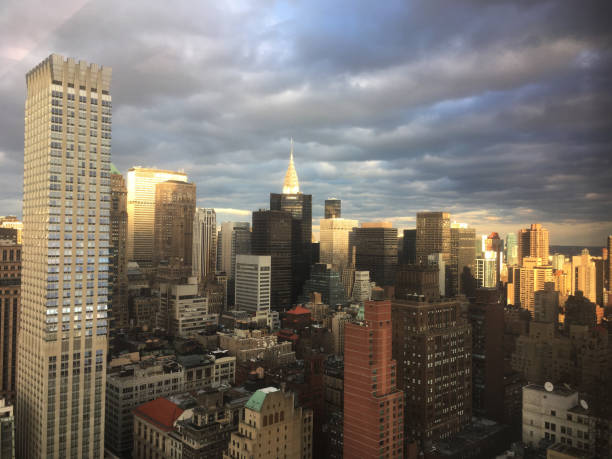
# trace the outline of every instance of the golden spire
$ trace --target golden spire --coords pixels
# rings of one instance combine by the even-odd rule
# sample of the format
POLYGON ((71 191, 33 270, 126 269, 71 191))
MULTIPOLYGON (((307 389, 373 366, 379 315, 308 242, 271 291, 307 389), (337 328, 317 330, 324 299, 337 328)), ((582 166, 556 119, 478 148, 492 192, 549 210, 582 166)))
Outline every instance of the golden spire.
POLYGON ((291 143, 290 160, 288 168, 285 177, 283 185, 283 189, 282 194, 299 194, 299 185, 297 173, 295 169, 293 157, 293 140, 291 137, 291 143))

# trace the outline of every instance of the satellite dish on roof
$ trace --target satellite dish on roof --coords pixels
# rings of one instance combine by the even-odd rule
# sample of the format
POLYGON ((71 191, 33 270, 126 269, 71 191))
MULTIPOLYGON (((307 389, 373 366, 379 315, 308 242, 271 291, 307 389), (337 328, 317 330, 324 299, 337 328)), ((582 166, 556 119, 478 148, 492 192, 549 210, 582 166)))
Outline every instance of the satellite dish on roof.
POLYGON ((585 399, 581 400, 580 401, 580 405, 581 405, 583 409, 588 410, 588 404, 585 399))
POLYGON ((545 390, 548 392, 552 392, 554 389, 554 387, 552 383, 550 382, 546 382, 544 385, 545 390))

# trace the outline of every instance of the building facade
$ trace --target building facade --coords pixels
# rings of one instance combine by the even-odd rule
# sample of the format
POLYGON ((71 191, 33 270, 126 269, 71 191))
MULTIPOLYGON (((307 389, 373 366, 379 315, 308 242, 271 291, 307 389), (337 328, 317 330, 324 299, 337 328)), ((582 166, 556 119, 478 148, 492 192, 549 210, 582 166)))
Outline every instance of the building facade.
POLYGON ((21 274, 22 262, 21 255, 22 249, 21 245, 11 240, 0 240, 0 397, 12 401, 15 395, 17 344, 17 336, 21 294, 21 274))
POLYGON ((287 212, 274 210, 260 210, 252 213, 252 234, 251 249, 253 255, 266 255, 271 257, 271 308, 278 310, 289 307, 292 303, 292 227, 293 223, 291 214, 287 212))
POLYGON ((127 261, 128 218, 127 211, 127 186, 124 178, 116 168, 111 163, 111 198, 110 221, 110 259, 111 269, 109 273, 109 282, 112 288, 111 305, 111 331, 129 327, 127 261))
POLYGON ((24 185, 23 210, 24 224, 23 245, 22 296, 18 342, 17 402, 16 407, 17 456, 32 458, 67 457, 102 457, 104 449, 105 388, 104 383, 106 373, 109 249, 111 101, 110 91, 111 69, 53 54, 26 75, 27 92, 25 116, 24 185))
POLYGON ((528 257, 535 258, 540 258, 543 265, 548 264, 549 248, 549 233, 547 229, 543 228, 541 224, 531 224, 530 228, 520 229, 517 235, 518 245, 517 251, 518 259, 518 264, 522 267, 524 258, 528 257))
POLYGON ((192 272, 200 284, 209 276, 215 273, 217 262, 217 232, 216 213, 214 209, 210 208, 197 208, 193 222, 193 251, 192 272))
POLYGON ((353 229, 358 226, 358 221, 354 220, 338 218, 320 219, 320 262, 332 265, 332 267, 340 272, 352 262, 350 250, 351 246, 350 241, 350 236, 353 229))
POLYGON ((471 326, 460 316, 459 305, 456 301, 429 302, 409 300, 395 300, 392 306, 393 340, 393 350, 395 359, 398 363, 397 380, 399 389, 404 391, 406 396, 405 419, 405 432, 407 444, 415 443, 421 448, 426 448, 434 441, 448 438, 458 432, 470 422, 472 413, 472 345, 471 326))
POLYGON ((381 287, 394 285, 397 266, 398 252, 398 246, 397 229, 392 227, 391 223, 383 222, 377 223, 362 223, 361 227, 353 229, 356 251, 356 258, 355 265, 357 270, 362 271, 369 271, 371 280, 381 287))
POLYGON ((397 388, 397 363, 392 357, 391 303, 387 301, 371 301, 364 304, 364 320, 360 323, 345 323, 344 378, 344 457, 378 458, 379 457, 402 458, 404 450, 404 392, 397 388))
POLYGON ((188 182, 186 173, 139 167, 135 167, 128 170, 127 177, 127 196, 128 230, 127 248, 128 252, 128 261, 137 261, 142 267, 151 266, 153 262, 154 242, 156 185, 170 180, 175 181, 188 182))
POLYGON ((236 309, 246 311, 255 316, 257 320, 266 321, 270 311, 271 285, 271 257, 268 255, 238 255, 236 265, 235 294, 235 301, 236 309))
POLYGON ((341 218, 341 200, 334 198, 330 198, 325 200, 325 204, 324 213, 325 219, 332 219, 336 218, 337 219, 341 218))
POLYGON ((451 231, 450 214, 446 212, 418 212, 416 226, 416 257, 418 263, 426 264, 428 255, 440 253, 446 262, 450 261, 451 247, 451 231))
POLYGON ((156 184, 155 191, 154 245, 153 262, 156 267, 162 260, 169 262, 175 261, 188 267, 192 262, 192 252, 194 224, 193 226, 196 202, 196 186, 192 183, 172 180, 156 184))
POLYGON ((4 399, 0 398, 0 458, 5 459, 15 459, 15 423, 13 405, 7 405, 4 399))

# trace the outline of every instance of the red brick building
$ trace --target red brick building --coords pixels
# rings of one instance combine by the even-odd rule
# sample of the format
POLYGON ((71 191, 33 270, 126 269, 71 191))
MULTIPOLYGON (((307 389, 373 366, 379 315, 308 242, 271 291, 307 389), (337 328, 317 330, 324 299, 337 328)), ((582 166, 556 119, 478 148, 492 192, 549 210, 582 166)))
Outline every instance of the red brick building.
POLYGON ((403 441, 404 393, 396 388, 396 362, 392 358, 391 302, 387 301, 368 301, 364 307, 364 321, 360 323, 349 323, 345 325, 344 409, 344 458, 403 458, 403 441))

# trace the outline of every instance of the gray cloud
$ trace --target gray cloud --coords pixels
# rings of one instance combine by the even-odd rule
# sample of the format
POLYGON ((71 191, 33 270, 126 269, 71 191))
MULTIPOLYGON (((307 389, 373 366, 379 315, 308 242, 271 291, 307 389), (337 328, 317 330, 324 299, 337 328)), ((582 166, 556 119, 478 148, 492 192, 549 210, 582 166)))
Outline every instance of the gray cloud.
MULTIPOLYGON (((536 1, 428 1, 374 3, 362 1, 321 2, 173 2, 171 7, 164 3, 107 1, 73 2, 65 0, 56 3, 6 1, 0 9, 0 101, 0 182, 7 184, 0 195, 0 213, 20 213, 23 136, 24 73, 53 51, 113 67, 113 160, 122 171, 136 164, 186 170, 197 185, 200 204, 238 211, 266 207, 269 192, 279 190, 286 166, 290 136, 296 139, 296 161, 303 191, 313 194, 315 219, 321 216, 323 199, 331 195, 342 199, 345 215, 365 220, 390 218, 399 226, 411 226, 416 210, 445 208, 484 231, 510 231, 533 221, 544 221, 551 229, 553 242, 602 244, 604 235, 612 232, 611 132, 612 8, 609 2, 536 1)), ((245 215, 227 213, 227 218, 245 219, 245 215)))

